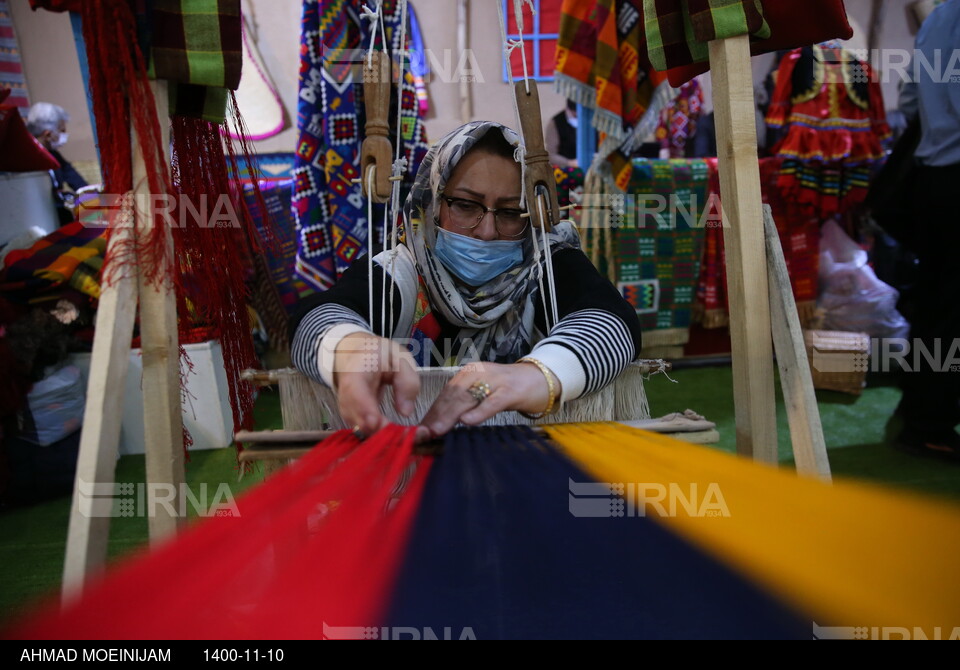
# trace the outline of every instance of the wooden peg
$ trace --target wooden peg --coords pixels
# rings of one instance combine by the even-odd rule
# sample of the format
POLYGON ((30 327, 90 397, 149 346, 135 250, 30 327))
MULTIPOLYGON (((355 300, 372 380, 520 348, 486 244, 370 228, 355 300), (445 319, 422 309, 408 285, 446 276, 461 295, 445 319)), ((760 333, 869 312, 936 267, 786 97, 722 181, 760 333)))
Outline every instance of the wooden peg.
POLYGON ((366 135, 361 147, 361 174, 365 176, 362 185, 364 195, 375 202, 382 203, 389 201, 391 195, 392 147, 389 138, 389 129, 388 116, 390 103, 391 85, 390 75, 391 71, 390 60, 384 51, 374 51, 364 58, 363 73, 366 120, 366 135), (368 185, 365 178, 371 165, 375 166, 375 184, 372 193, 367 193, 368 185))
POLYGON ((561 220, 554 170, 549 161, 549 155, 544 146, 541 111, 536 82, 517 81, 515 85, 515 95, 518 107, 522 134, 525 146, 525 180, 524 189, 527 206, 535 225, 542 225, 547 232, 561 220), (536 204, 538 187, 542 187, 541 192, 546 191, 546 220, 540 222, 536 204), (529 83, 529 94, 526 89, 526 83, 529 83))

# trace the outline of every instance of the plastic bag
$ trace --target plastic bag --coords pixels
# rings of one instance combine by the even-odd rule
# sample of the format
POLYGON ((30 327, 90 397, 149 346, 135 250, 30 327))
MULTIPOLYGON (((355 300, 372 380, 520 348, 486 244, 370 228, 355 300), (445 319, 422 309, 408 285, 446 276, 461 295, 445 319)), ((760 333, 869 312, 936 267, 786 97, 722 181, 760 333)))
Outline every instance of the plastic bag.
POLYGON ((77 367, 69 365, 53 372, 42 380, 34 384, 27 398, 27 409, 21 413, 21 439, 42 446, 47 446, 65 438, 81 428, 85 404, 85 395, 81 372, 77 367))
POLYGON ((897 290, 878 279, 872 268, 867 263, 867 254, 842 229, 833 219, 823 225, 821 233, 820 264, 819 274, 821 290, 818 306, 823 312, 823 329, 853 332, 862 332, 876 338, 907 338, 910 325, 895 308, 900 295, 897 290))

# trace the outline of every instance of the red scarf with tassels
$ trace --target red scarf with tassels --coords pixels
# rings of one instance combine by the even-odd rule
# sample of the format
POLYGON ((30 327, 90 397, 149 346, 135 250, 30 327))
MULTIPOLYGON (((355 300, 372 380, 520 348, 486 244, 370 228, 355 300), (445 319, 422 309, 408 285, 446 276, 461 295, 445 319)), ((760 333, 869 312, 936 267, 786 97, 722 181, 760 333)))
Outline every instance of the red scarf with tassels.
MULTIPOLYGON (((193 332, 210 332, 197 326, 211 328, 222 344, 235 430, 252 428, 253 386, 239 377, 243 370, 257 365, 246 307, 248 295, 247 280, 251 254, 260 253, 260 242, 241 193, 230 181, 228 167, 233 166, 236 175, 237 155, 225 125, 186 116, 172 116, 172 172, 161 169, 167 158, 148 74, 148 64, 139 45, 144 26, 153 31, 151 43, 163 43, 161 32, 171 21, 155 22, 137 0, 31 0, 32 5, 59 11, 80 11, 90 73, 90 85, 101 157, 104 194, 124 194, 133 190, 133 136, 144 158, 149 191, 160 202, 176 204, 173 208, 154 207, 154 225, 125 248, 113 249, 105 262, 104 281, 110 281, 110 271, 132 262, 150 283, 172 278, 176 288, 180 345, 189 342, 193 332), (173 255, 166 242, 168 230, 173 236, 173 255)), ((239 16, 239 0, 210 0, 210 12, 239 16)), ((196 82, 170 82, 172 89, 200 89, 196 82)), ((219 21, 221 33, 235 23, 239 38, 240 22, 219 21)), ((228 96, 233 119, 241 119, 232 95, 228 96)), ((220 35, 223 44, 233 44, 233 35, 220 35)), ((177 2, 164 4, 167 13, 178 8, 177 2)), ((246 143, 241 139, 241 154, 250 155, 246 143)), ((243 138, 242 126, 234 133, 243 138)), ((236 87, 235 80, 223 84, 236 87)))

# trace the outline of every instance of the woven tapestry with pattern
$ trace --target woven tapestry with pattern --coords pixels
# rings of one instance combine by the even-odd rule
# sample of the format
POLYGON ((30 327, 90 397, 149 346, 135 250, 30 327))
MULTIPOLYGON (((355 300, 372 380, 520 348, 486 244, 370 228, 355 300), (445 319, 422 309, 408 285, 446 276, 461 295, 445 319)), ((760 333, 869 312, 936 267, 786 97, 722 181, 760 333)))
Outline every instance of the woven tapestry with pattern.
POLYGON ((244 197, 257 230, 261 237, 263 252, 254 257, 255 275, 252 299, 268 333, 271 346, 279 351, 286 351, 289 341, 289 318, 298 302, 316 291, 296 273, 297 251, 297 232, 291 209, 293 182, 290 178, 276 181, 259 183, 264 209, 259 204, 255 192, 250 184, 244 185, 244 197), (272 239, 272 243, 266 243, 266 239, 272 239))
MULTIPOLYGON (((801 322, 805 326, 814 321, 818 286, 820 221, 818 216, 807 213, 793 201, 784 197, 778 185, 781 163, 780 158, 767 158, 760 161, 760 173, 763 202, 770 205, 777 227, 801 322)), ((705 232, 704 249, 700 277, 698 282, 695 318, 706 328, 725 327, 729 321, 726 285, 723 233, 721 227, 708 225, 705 232)), ((709 191, 718 198, 720 190, 718 174, 714 168, 709 191)))
POLYGON ((704 217, 708 203, 710 170, 705 160, 658 160, 634 159, 630 185, 624 199, 623 224, 616 232, 614 253, 617 287, 637 311, 644 333, 644 347, 680 345, 688 342, 697 280, 699 276, 704 217))
MULTIPOLYGON (((300 137, 297 143, 293 209, 299 231, 297 272, 320 291, 329 288, 354 260, 368 251, 367 211, 360 184, 351 181, 360 176, 360 147, 365 134, 361 76, 352 71, 362 60, 373 24, 360 18, 361 0, 333 0, 321 3, 307 2, 303 4, 298 125, 300 137)), ((413 77, 407 65, 399 97, 401 108, 400 130, 391 127, 391 144, 402 141, 401 157, 408 160, 404 183, 409 188, 428 147, 413 77)), ((401 4, 393 0, 382 3, 387 45, 377 38, 376 49, 396 50, 400 38, 401 4)), ((382 207, 377 207, 374 214, 377 231, 383 223, 382 207)), ((396 124, 396 110, 392 108, 388 117, 391 124, 396 124)))

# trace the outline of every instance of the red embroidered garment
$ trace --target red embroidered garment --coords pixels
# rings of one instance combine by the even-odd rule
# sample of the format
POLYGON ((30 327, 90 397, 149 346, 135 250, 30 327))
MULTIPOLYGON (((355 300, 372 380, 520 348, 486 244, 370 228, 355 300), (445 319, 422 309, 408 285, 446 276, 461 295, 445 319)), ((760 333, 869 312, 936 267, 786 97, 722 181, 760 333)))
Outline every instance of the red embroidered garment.
POLYGON ((777 77, 777 84, 767 117, 768 125, 787 128, 786 136, 774 147, 773 152, 784 159, 779 181, 785 197, 825 218, 847 210, 865 199, 872 170, 886 155, 880 141, 890 136, 880 86, 869 64, 860 61, 838 44, 831 43, 793 50, 782 60, 777 77))

